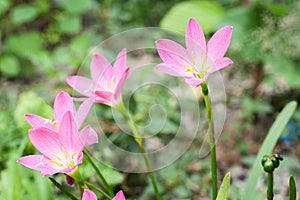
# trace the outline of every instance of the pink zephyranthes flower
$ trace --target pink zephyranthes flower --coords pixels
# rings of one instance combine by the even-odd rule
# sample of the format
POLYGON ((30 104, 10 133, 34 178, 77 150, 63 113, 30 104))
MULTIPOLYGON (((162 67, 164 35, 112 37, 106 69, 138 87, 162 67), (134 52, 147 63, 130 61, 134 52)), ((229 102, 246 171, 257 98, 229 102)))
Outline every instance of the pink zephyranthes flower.
POLYGON ((71 76, 67 78, 67 83, 74 89, 80 93, 88 97, 87 99, 92 99, 93 102, 102 103, 111 106, 113 106, 119 103, 121 99, 121 94, 123 86, 130 69, 129 67, 126 67, 126 49, 123 49, 118 55, 113 68, 111 65, 104 57, 98 54, 94 55, 90 66, 91 80, 85 77, 79 76, 71 76))
MULTIPOLYGON (((88 190, 84 190, 83 197, 82 195, 82 200, 97 200, 97 197, 96 196, 92 191, 88 190)), ((112 200, 126 200, 124 195, 122 191, 119 191, 116 195, 112 200)))
POLYGON ((122 191, 119 191, 113 199, 114 200, 126 200, 124 195, 122 191))
POLYGON ((171 40, 163 39, 156 41, 156 45, 160 56, 163 61, 164 62, 156 66, 157 70, 161 71, 170 75, 185 77, 187 83, 195 87, 197 87, 206 80, 209 75, 234 63, 229 58, 223 57, 229 45, 232 33, 232 26, 226 26, 217 31, 212 37, 207 44, 201 27, 195 19, 191 18, 188 23, 185 34, 186 48, 183 47, 179 44, 171 40))
MULTIPOLYGON (((54 121, 32 114, 26 114, 25 116, 28 122, 29 122, 33 129, 35 129, 43 127, 47 128, 56 132, 60 131, 59 130, 62 118, 67 111, 71 111, 70 112, 74 118, 76 127, 77 127, 78 131, 87 115, 90 108, 91 103, 87 101, 81 104, 77 112, 76 112, 74 104, 72 99, 68 93, 61 91, 56 97, 54 103, 54 121)), ((97 133, 89 126, 85 126, 80 132, 79 130, 79 135, 86 147, 87 146, 98 142, 98 138, 97 133)))
POLYGON ((29 132, 29 137, 31 141, 35 148, 41 152, 41 155, 31 155, 20 158, 17 162, 29 168, 40 171, 43 176, 52 175, 58 173, 64 173, 69 174, 76 170, 78 165, 82 162, 84 143, 82 141, 75 123, 72 113, 68 110, 61 119, 59 128, 58 132, 51 129, 45 127, 41 127, 36 129, 31 129, 29 132))

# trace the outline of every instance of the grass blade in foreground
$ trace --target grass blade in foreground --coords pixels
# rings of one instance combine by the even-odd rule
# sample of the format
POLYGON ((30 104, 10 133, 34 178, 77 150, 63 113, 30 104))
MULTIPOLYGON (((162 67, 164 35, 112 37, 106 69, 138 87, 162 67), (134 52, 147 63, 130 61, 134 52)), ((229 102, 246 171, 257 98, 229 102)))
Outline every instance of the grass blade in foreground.
POLYGON ((49 179, 58 189, 69 197, 71 198, 69 199, 76 200, 80 200, 77 198, 65 188, 54 179, 55 178, 49 177, 49 179))
POLYGON ((226 200, 227 198, 230 186, 230 172, 228 172, 224 177, 221 185, 220 188, 218 195, 216 200, 226 200))
POLYGON ((268 133, 260 149, 250 172, 248 176, 248 179, 243 197, 240 199, 252 199, 254 200, 256 195, 255 189, 259 178, 262 174, 263 170, 261 167, 261 158, 266 154, 271 154, 272 151, 278 139, 282 133, 285 127, 292 115, 295 111, 297 104, 295 101, 291 101, 293 102, 288 103, 280 113, 277 117, 271 128, 268 133))
POLYGON ((296 200, 297 193, 295 180, 293 176, 290 176, 289 183, 289 200, 296 200))

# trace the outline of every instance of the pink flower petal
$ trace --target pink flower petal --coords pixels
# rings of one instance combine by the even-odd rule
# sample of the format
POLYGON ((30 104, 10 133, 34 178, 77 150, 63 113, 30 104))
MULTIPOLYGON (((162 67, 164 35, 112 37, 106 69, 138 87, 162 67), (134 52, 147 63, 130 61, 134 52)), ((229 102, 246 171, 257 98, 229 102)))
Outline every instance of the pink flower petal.
POLYGON ((85 189, 82 197, 82 200, 97 200, 97 197, 92 191, 85 189))
POLYGON ((118 102, 120 99, 123 87, 127 77, 130 71, 130 68, 129 67, 125 69, 127 70, 122 74, 120 79, 116 86, 116 88, 114 94, 114 99, 115 103, 114 101, 113 104, 118 103, 118 102))
POLYGON ((193 18, 191 18, 188 23, 188 27, 187 25, 185 36, 186 40, 186 46, 188 50, 189 51, 193 51, 193 48, 194 44, 192 43, 195 43, 201 47, 205 52, 206 50, 206 42, 204 34, 201 27, 200 26, 197 21, 193 18))
POLYGON ((219 70, 231 65, 232 63, 233 65, 233 62, 230 58, 226 57, 225 57, 215 60, 215 64, 218 71, 219 70))
POLYGON ((73 117, 73 115, 69 111, 65 113, 61 121, 59 133, 59 141, 68 153, 69 152, 81 152, 83 149, 84 145, 79 136, 78 130, 75 124, 73 117))
POLYGON ((107 105, 111 106, 113 102, 112 103, 113 93, 109 91, 105 91, 103 90, 101 91, 96 91, 95 94, 96 94, 95 101, 99 103, 103 103, 107 105))
POLYGON ((40 128, 43 127, 47 128, 53 131, 58 131, 58 129, 54 126, 50 120, 46 119, 36 115, 32 114, 25 114, 25 117, 29 123, 32 127, 34 129, 40 128))
POLYGON ((28 155, 30 156, 25 156, 19 159, 17 162, 27 167, 32 169, 41 171, 42 170, 46 167, 43 163, 42 160, 43 162, 43 155, 28 155))
POLYGON ((61 120, 61 119, 66 112, 69 111, 74 115, 75 113, 75 109, 74 104, 72 99, 68 93, 61 91, 56 97, 54 104, 54 116, 55 120, 57 120, 59 124, 61 120))
POLYGON ((162 72, 165 73, 166 73, 173 76, 178 76, 187 77, 188 75, 187 71, 186 73, 186 68, 184 66, 180 66, 172 64, 168 64, 162 63, 156 66, 156 68, 157 70, 162 72))
POLYGON ((80 129, 80 127, 81 127, 89 112, 94 102, 94 97, 92 97, 85 99, 85 101, 83 103, 82 102, 78 109, 75 117, 76 121, 77 128, 80 129))
POLYGON ((116 195, 112 200, 125 200, 125 197, 122 191, 123 190, 119 191, 116 195))
POLYGON ((92 96, 93 94, 94 88, 95 90, 95 85, 93 81, 85 77, 77 76, 71 76, 67 78, 67 82, 73 89, 86 96, 92 96))
POLYGON ((123 75, 124 71, 128 70, 126 69, 126 49, 124 48, 118 55, 114 64, 113 70, 116 77, 117 79, 117 77, 121 77, 123 75))
POLYGON ((173 41, 165 39, 161 39, 156 41, 156 44, 159 55, 164 62, 164 63, 168 64, 172 64, 181 66, 185 66, 187 64, 192 64, 187 53, 186 49, 177 43, 173 41))
POLYGON ((36 170, 41 171, 42 176, 46 176, 55 174, 59 172, 59 170, 50 166, 53 164, 49 163, 49 160, 42 155, 28 155, 30 156, 25 156, 19 159, 17 162, 29 168, 36 170))
POLYGON ((232 26, 225 26, 216 32, 209 41, 207 45, 207 52, 208 54, 213 60, 214 61, 219 58, 222 58, 225 54, 230 43, 230 41, 232 33, 232 26))
POLYGON ((51 130, 44 127, 41 127, 41 128, 29 130, 29 137, 32 143, 36 148, 38 150, 44 155, 49 158, 53 158, 53 154, 60 154, 61 145, 57 133, 51 130))
POLYGON ((90 67, 90 71, 92 79, 95 82, 97 82, 102 75, 103 71, 108 67, 112 67, 110 63, 108 62, 106 58, 99 54, 95 54, 92 59, 92 61, 90 67))
POLYGON ((203 83, 206 79, 207 78, 201 79, 191 78, 187 78, 185 79, 186 83, 187 83, 192 86, 195 87, 197 87, 201 85, 201 83, 203 83))
POLYGON ((84 127, 82 130, 81 130, 79 134, 80 134, 80 137, 85 146, 88 146, 95 143, 98 143, 98 136, 96 132, 89 126, 84 127))

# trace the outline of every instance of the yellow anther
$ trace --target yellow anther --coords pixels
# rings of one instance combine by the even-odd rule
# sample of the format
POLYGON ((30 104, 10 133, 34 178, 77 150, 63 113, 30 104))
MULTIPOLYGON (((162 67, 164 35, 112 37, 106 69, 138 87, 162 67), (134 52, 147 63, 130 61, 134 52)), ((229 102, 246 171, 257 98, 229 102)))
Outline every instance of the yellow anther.
POLYGON ((115 76, 112 76, 111 81, 111 85, 110 85, 112 90, 113 88, 114 90, 114 86, 115 82, 114 84, 115 79, 115 76))
POLYGON ((194 68, 191 66, 187 64, 185 65, 186 69, 185 71, 191 73, 195 72, 194 71, 194 68))
POLYGON ((53 123, 54 127, 57 127, 55 128, 59 129, 58 125, 55 123, 53 123))
POLYGON ((69 169, 73 168, 75 165, 76 164, 72 161, 68 163, 67 166, 69 169))
POLYGON ((57 159, 61 161, 62 160, 61 157, 60 157, 57 155, 53 153, 51 154, 57 159))
POLYGON ((64 147, 62 146, 61 148, 63 152, 66 159, 68 159, 68 155, 64 147))
POLYGON ((191 53, 192 59, 192 63, 195 64, 195 55, 193 50, 191 53))
POLYGON ((71 157, 73 160, 74 158, 78 153, 79 152, 74 152, 71 157))
POLYGON ((203 69, 206 63, 207 58, 207 54, 206 54, 203 59, 202 64, 202 69, 203 69))
POLYGON ((64 166, 63 165, 63 164, 55 160, 48 160, 51 162, 59 166, 60 167, 64 166))

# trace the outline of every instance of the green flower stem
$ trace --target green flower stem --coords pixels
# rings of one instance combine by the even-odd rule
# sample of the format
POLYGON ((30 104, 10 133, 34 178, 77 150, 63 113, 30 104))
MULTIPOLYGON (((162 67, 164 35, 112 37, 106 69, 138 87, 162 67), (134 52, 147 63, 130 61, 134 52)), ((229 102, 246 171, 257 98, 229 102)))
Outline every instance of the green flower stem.
POLYGON ((62 192, 67 195, 70 199, 75 200, 80 200, 72 194, 65 188, 54 179, 55 178, 49 177, 50 181, 62 192))
POLYGON ((151 164, 147 156, 147 153, 144 147, 143 142, 141 135, 137 129, 135 125, 134 121, 131 116, 126 109, 123 101, 121 100, 119 104, 115 105, 115 109, 117 109, 124 117, 132 130, 133 136, 139 147, 146 165, 148 172, 155 194, 157 200, 161 200, 155 177, 152 169, 151 164))
POLYGON ((206 82, 201 85, 207 112, 208 123, 209 127, 210 137, 210 151, 211 167, 212 187, 212 200, 215 200, 217 197, 218 192, 217 179, 217 168, 216 155, 215 138, 214 127, 213 114, 211 105, 209 97, 207 84, 206 82))
POLYGON ((267 195, 267 199, 269 200, 273 200, 274 195, 273 190, 273 172, 269 172, 268 175, 268 184, 267 195))
POLYGON ((110 196, 114 196, 114 193, 112 187, 109 185, 104 177, 94 162, 91 156, 87 150, 85 148, 84 151, 85 156, 86 154, 87 159, 90 163, 96 172, 97 175, 101 180, 108 192, 110 196))
POLYGON ((86 182, 86 185, 90 186, 89 187, 94 189, 98 191, 104 196, 110 200, 113 198, 108 194, 99 188, 88 182, 86 182))

